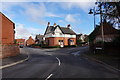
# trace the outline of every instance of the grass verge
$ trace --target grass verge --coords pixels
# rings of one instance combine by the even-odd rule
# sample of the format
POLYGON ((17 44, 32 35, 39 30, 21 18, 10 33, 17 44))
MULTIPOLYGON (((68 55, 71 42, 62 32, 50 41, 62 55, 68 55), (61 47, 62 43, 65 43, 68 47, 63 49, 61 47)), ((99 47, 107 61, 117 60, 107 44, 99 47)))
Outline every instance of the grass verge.
POLYGON ((87 56, 95 59, 103 62, 111 66, 120 70, 120 63, 119 65, 120 59, 118 55, 114 55, 113 53, 113 55, 109 54, 105 53, 107 54, 103 53, 105 54, 101 53, 97 53, 89 52, 89 51, 85 53, 86 56, 87 54, 87 56))

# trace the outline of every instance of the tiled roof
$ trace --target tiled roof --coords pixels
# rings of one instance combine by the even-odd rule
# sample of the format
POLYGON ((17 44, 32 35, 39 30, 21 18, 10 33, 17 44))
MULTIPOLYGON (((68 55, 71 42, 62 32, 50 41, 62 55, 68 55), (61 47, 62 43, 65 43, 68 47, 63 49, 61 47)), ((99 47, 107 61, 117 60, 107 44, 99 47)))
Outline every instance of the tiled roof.
POLYGON ((58 24, 57 26, 53 27, 55 26, 48 26, 46 32, 45 31, 45 35, 47 31, 54 32, 54 31, 58 26, 60 28, 64 35, 65 34, 76 34, 72 29, 65 27, 60 27, 58 24))
POLYGON ((43 38, 45 36, 43 35, 36 35, 36 38, 39 39, 43 38))
MULTIPOLYGON (((118 30, 113 27, 111 27, 113 26, 108 23, 104 22, 103 25, 103 29, 104 35, 113 34, 118 34, 118 30)), ((101 27, 100 27, 97 35, 101 35, 102 29, 101 27)))
POLYGON ((64 27, 60 27, 62 32, 65 34, 76 34, 72 29, 64 27))
MULTIPOLYGON (((103 25, 103 31, 104 35, 111 35, 112 33, 112 35, 116 34, 114 35, 119 34, 119 32, 120 30, 118 30, 113 27, 111 26, 113 25, 108 24, 110 23, 104 22, 103 25)), ((101 26, 97 26, 91 34, 90 32, 89 38, 91 37, 95 37, 92 39, 94 40, 97 35, 102 35, 102 27, 101 26)))
POLYGON ((55 27, 51 26, 50 27, 49 25, 48 30, 53 31, 54 31, 55 27))
POLYGON ((47 33, 49 32, 47 31, 52 32, 53 32, 55 28, 52 26, 47 26, 47 28, 44 35, 47 33))

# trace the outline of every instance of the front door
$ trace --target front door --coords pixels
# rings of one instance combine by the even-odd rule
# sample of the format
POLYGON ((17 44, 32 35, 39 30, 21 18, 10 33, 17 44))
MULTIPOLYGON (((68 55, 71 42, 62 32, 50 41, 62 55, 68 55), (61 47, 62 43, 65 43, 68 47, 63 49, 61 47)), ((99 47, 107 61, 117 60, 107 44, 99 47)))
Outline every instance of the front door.
POLYGON ((74 40, 68 39, 68 45, 74 45, 74 40))

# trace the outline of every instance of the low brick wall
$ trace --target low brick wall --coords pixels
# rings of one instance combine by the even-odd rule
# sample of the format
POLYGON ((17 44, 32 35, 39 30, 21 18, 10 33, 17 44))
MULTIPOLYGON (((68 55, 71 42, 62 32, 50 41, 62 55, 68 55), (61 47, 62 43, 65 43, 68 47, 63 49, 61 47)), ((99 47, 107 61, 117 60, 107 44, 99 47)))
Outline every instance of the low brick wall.
POLYGON ((5 45, 0 45, 0 58, 4 58, 12 56, 15 56, 19 54, 20 53, 19 46, 14 44, 3 44, 5 45))

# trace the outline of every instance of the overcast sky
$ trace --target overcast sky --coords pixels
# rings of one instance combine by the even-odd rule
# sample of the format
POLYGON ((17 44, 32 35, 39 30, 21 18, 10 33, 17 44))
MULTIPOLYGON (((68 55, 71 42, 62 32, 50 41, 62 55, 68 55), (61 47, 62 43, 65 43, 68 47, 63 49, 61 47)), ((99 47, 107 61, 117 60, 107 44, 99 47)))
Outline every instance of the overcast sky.
MULTIPOLYGON (((35 37, 36 34, 44 34, 45 30, 47 26, 47 24, 49 21, 51 26, 52 25, 55 23, 60 26, 65 27, 69 24, 71 24, 72 29, 77 33, 90 34, 93 30, 94 27, 93 22, 93 15, 88 14, 90 8, 93 8, 95 6, 94 3, 95 2, 86 2, 82 0, 82 2, 75 2, 71 1, 67 2, 65 0, 61 2, 60 1, 56 2, 52 1, 54 0, 47 2, 39 1, 33 2, 31 1, 29 2, 25 0, 24 1, 20 0, 21 1, 17 0, 15 1, 17 2, 10 0, 12 2, 9 2, 6 0, 6 2, 5 2, 0 3, 2 4, 0 11, 3 13, 10 19, 15 23, 15 29, 16 31, 15 38, 23 38, 27 39, 30 35, 31 36, 35 37)), ((98 17, 97 15, 96 17, 96 23, 98 23, 99 22, 98 17)))

